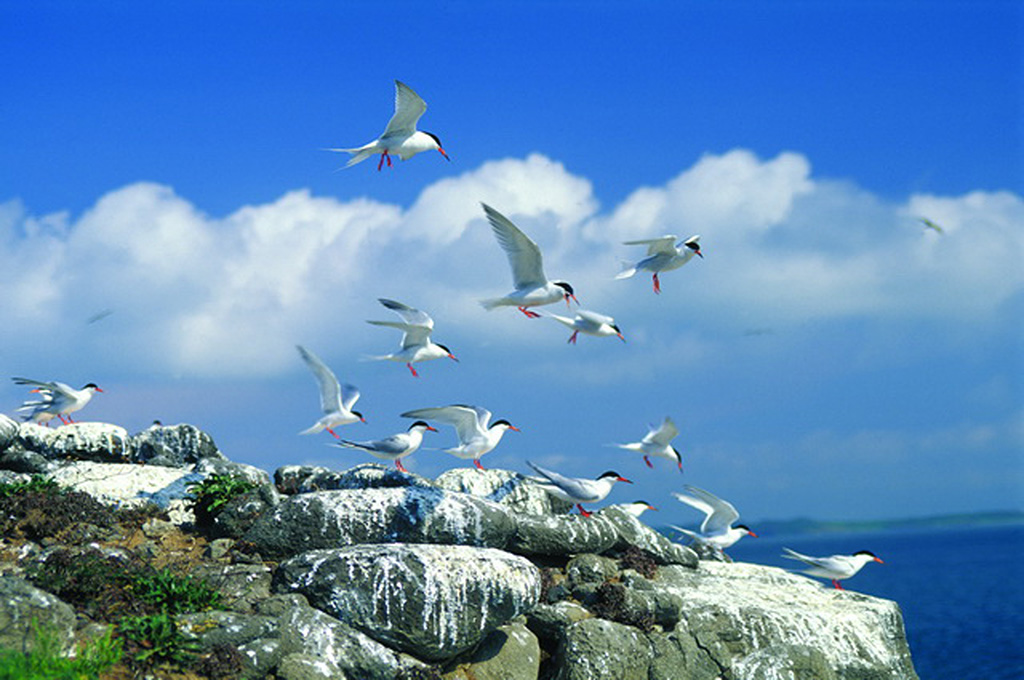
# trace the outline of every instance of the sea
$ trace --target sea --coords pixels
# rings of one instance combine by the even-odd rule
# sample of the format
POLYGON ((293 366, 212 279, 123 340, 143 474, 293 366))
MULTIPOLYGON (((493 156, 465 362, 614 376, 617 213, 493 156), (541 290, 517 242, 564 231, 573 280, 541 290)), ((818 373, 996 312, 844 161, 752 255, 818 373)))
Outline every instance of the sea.
POLYGON ((921 680, 1024 680, 1024 525, 979 525, 938 529, 890 530, 868 533, 852 532, 746 537, 728 551, 733 560, 790 568, 798 563, 780 557, 783 546, 814 556, 870 550, 886 563, 869 563, 860 573, 843 583, 846 589, 896 601, 901 608, 913 661, 921 680))

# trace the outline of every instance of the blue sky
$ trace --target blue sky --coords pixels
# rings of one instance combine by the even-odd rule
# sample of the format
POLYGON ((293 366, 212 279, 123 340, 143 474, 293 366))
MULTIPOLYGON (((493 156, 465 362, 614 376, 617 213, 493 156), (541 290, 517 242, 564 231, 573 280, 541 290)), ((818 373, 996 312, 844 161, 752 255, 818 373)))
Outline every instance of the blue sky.
MULTIPOLYGON (((668 494, 686 481, 732 499, 746 518, 854 519, 1024 507, 1022 314, 1024 306, 1024 174, 1022 166, 1022 8, 1011 2, 657 3, 447 3, 428 12, 421 3, 102 3, 41 2, 0 4, 0 149, 0 287, 0 362, 6 375, 100 384, 105 390, 82 415, 139 430, 156 418, 206 428, 230 458, 267 468, 301 461, 343 468, 365 459, 327 445, 328 439, 295 436, 317 418, 316 388, 293 346, 304 343, 364 393, 358 405, 370 422, 346 429, 351 438, 375 438, 405 429, 403 410, 459 402, 478 403, 519 426, 483 464, 526 471, 526 458, 583 477, 613 468, 637 483, 615 491, 612 500, 648 499, 663 508, 664 523, 697 519, 668 494), (548 273, 573 282, 583 306, 615 316, 629 342, 583 337, 574 348, 560 325, 506 311, 484 312, 476 301, 507 291, 510 272, 478 206, 482 200, 505 212, 543 247, 548 273), (391 116, 395 77, 414 87, 430 106, 419 126, 440 136, 453 162, 427 153, 379 174, 370 162, 339 171, 344 159, 321 149, 370 142, 391 116), (388 317, 375 298, 395 298, 433 314, 436 334, 462 361, 423 363, 418 381, 400 365, 359 360, 392 350, 398 335, 363 322, 388 317), (699 235, 706 258, 662 277, 663 295, 653 296, 648 277, 614 281, 621 262, 639 254, 621 241, 664 234, 699 235), (635 441, 667 414, 680 424, 685 476, 662 464, 655 472, 608 443, 635 441), (943 225, 943 235, 921 228, 920 215, 943 225)), ((465 462, 425 449, 408 461, 410 469, 431 476, 465 462)), ((11 414, 25 395, 11 383, 0 383, 0 408, 11 414)), ((442 448, 454 438, 449 428, 425 443, 442 448)))

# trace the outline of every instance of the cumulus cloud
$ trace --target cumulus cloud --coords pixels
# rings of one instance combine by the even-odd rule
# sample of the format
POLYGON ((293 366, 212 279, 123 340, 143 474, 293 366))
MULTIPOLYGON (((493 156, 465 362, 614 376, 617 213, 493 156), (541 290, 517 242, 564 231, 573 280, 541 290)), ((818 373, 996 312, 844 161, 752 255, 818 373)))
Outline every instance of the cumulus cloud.
MULTIPOLYGON (((809 160, 794 152, 763 160, 743 149, 707 156, 660 186, 638 188, 621 203, 601 213, 591 182, 543 155, 493 161, 426 187, 409 209, 365 199, 344 201, 296 190, 264 205, 243 206, 224 218, 211 217, 167 186, 143 182, 112 190, 77 219, 63 213, 35 217, 15 200, 0 205, 0 276, 7 298, 0 312, 0 338, 14 350, 48 356, 71 353, 84 342, 105 361, 123 367, 139 363, 170 374, 270 374, 294 364, 294 342, 330 341, 340 352, 365 348, 363 320, 380 314, 375 297, 396 297, 447 319, 446 337, 507 344, 536 333, 515 314, 484 313, 477 300, 507 291, 511 282, 506 260, 487 228, 479 203, 484 200, 511 217, 543 247, 548 275, 572 280, 586 306, 616 316, 633 341, 664 343, 670 329, 697 317, 708 328, 869 317, 980 319, 1023 290, 1024 202, 1015 194, 974 192, 961 197, 912 195, 904 204, 889 203, 849 183, 813 177, 809 160), (620 241, 672 233, 682 236, 699 231, 706 257, 663 277, 663 295, 652 296, 649 281, 615 281, 616 260, 642 256, 642 249, 623 246, 620 241), (115 313, 83 334, 83 320, 103 308, 115 313), (943 224, 944 235, 922 228, 919 215, 943 224)), ((698 332, 687 330, 687 344, 702 347, 698 332)))

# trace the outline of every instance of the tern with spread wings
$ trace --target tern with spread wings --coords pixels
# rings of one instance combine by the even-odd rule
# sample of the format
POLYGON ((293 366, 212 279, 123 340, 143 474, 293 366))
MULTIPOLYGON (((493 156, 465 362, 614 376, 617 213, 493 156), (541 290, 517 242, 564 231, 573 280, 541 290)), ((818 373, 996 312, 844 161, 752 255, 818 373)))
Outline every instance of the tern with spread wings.
POLYGON ((363 415, 352 408, 361 395, 355 386, 347 384, 341 385, 332 371, 314 353, 299 345, 297 348, 301 356, 313 374, 319 386, 321 407, 324 414, 315 424, 298 434, 314 434, 325 430, 336 438, 341 439, 332 429, 338 426, 357 422, 365 422, 363 415))
POLYGON ((672 528, 690 537, 695 543, 709 545, 718 552, 722 552, 733 545, 744 536, 757 536, 748 526, 740 524, 733 527, 733 523, 739 519, 739 513, 732 504, 707 491, 691 485, 684 485, 685 493, 674 492, 673 495, 680 501, 704 513, 705 517, 698 533, 673 525, 672 528))
POLYGON ((62 382, 49 382, 20 378, 12 378, 17 385, 32 386, 31 392, 39 395, 39 399, 25 402, 16 411, 25 413, 22 420, 46 424, 56 416, 62 423, 66 424, 75 422, 70 415, 86 406, 96 392, 104 392, 94 383, 89 383, 77 390, 62 382))
POLYGON ((413 363, 445 357, 459 361, 446 346, 432 341, 430 337, 434 327, 434 321, 427 313, 393 300, 378 298, 382 305, 398 314, 402 318, 402 322, 380 321, 370 321, 366 322, 375 325, 396 328, 403 331, 400 351, 387 355, 371 357, 376 360, 385 360, 404 362, 414 377, 419 377, 413 363))
POLYGON ((639 271, 650 271, 653 276, 653 289, 656 294, 661 292, 659 273, 669 271, 680 268, 692 259, 695 255, 703 258, 699 245, 700 235, 695 235, 677 244, 678 237, 674 235, 666 235, 659 238, 627 241, 623 245, 648 245, 647 257, 634 264, 629 264, 614 278, 619 279, 631 278, 639 271))
POLYGON ((654 467, 649 458, 653 456, 668 459, 675 463, 682 474, 683 469, 681 453, 672 446, 671 442, 680 432, 671 417, 666 417, 660 427, 651 429, 640 442, 615 445, 620 448, 641 453, 645 462, 648 467, 654 467))
POLYGON ((484 470, 479 459, 497 446, 506 430, 520 430, 505 419, 489 424, 492 415, 490 411, 481 407, 465 405, 450 405, 452 406, 418 409, 406 412, 400 416, 438 422, 452 425, 455 429, 460 443, 456 446, 444 451, 462 459, 472 459, 475 467, 484 470))
POLYGON ((532 482, 537 484, 546 492, 560 499, 575 503, 580 512, 585 518, 593 514, 583 508, 582 503, 595 503, 604 500, 608 495, 616 482, 633 483, 614 471, 607 471, 595 479, 575 478, 565 476, 527 461, 530 466, 541 475, 543 479, 529 478, 532 482))

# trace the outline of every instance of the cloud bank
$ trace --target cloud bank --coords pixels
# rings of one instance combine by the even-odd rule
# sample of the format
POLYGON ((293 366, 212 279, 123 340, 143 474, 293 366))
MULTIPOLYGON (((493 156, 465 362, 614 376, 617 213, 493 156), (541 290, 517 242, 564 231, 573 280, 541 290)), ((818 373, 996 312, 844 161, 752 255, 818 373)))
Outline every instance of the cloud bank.
POLYGON ((243 206, 223 218, 209 215, 167 186, 142 182, 112 190, 82 215, 34 215, 16 199, 0 204, 0 278, 5 298, 0 310, 0 340, 20 365, 43 364, 49 358, 73 355, 109 369, 196 376, 271 375, 295 366, 292 344, 327 339, 340 351, 362 352, 370 334, 362 319, 383 318, 374 298, 395 296, 447 320, 446 337, 481 342, 513 341, 528 330, 513 313, 483 312, 476 301, 510 289, 508 266, 482 215, 481 200, 506 213, 543 247, 547 274, 573 282, 585 307, 630 320, 632 337, 642 338, 696 316, 708 332, 844 319, 928 320, 975 327, 998 323, 1001 309, 1020 300, 1024 284, 1024 200, 1011 192, 974 192, 961 196, 914 195, 899 203, 888 202, 847 182, 814 177, 809 159, 791 151, 766 160, 742 149, 720 155, 707 155, 660 186, 638 187, 618 205, 602 209, 590 182, 543 155, 494 161, 427 186, 409 208, 364 199, 341 200, 296 189, 267 204, 243 206), (674 234, 683 238, 698 232, 706 258, 662 277, 664 293, 655 299, 647 276, 614 281, 619 261, 642 257, 642 248, 621 245, 623 240, 674 234), (921 216, 942 226, 944 234, 923 227, 921 216), (86 321, 103 309, 113 313, 92 323, 86 321))

